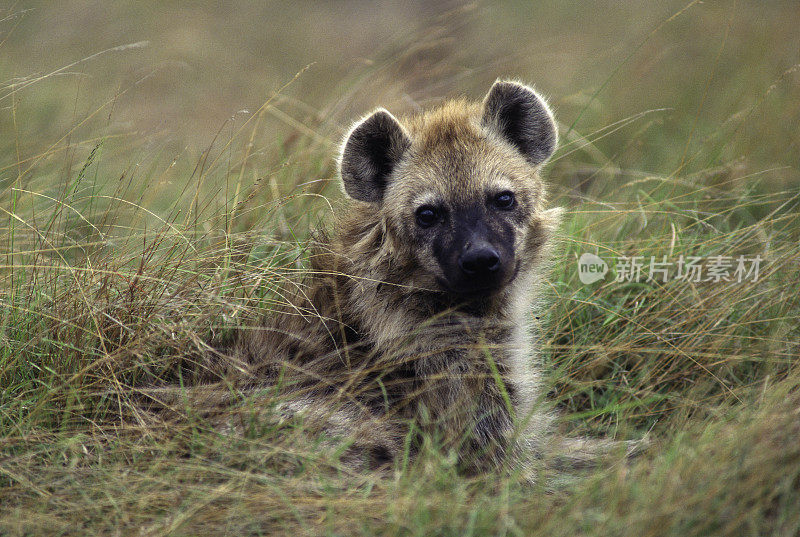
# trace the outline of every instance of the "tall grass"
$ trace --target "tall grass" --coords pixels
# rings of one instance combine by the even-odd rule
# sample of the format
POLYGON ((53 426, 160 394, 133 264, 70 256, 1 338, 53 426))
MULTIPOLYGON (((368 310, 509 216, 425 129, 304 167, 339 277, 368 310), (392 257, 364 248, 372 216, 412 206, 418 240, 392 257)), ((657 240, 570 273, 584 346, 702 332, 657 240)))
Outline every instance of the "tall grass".
MULTIPOLYGON (((613 455, 598 468, 582 471, 548 471, 532 486, 516 473, 463 477, 450 459, 433 452, 383 473, 357 472, 340 463, 346 444, 332 444, 308 431, 302 422, 258 422, 242 434, 223 435, 187 401, 176 421, 147 410, 152 387, 180 385, 187 369, 209 367, 214 345, 286 303, 284 291, 305 274, 311 229, 323 227, 342 202, 331 157, 346 122, 376 103, 406 113, 452 92, 479 98, 497 75, 519 74, 533 64, 527 53, 568 37, 576 47, 616 28, 606 15, 577 9, 584 30, 575 30, 565 7, 542 5, 555 27, 504 55, 484 38, 489 27, 500 36, 513 25, 518 4, 447 11, 430 24, 404 28, 333 87, 323 81, 331 66, 284 75, 261 103, 222 122, 199 148, 115 121, 131 113, 125 98, 147 90, 150 72, 130 83, 121 74, 109 95, 85 82, 74 100, 58 98, 68 83, 52 77, 7 75, 0 97, 0 523, 2 534, 161 535, 229 534, 426 535, 792 535, 800 532, 800 374, 795 363, 800 352, 800 225, 795 120, 800 114, 794 57, 763 38, 755 13, 770 22, 797 14, 791 4, 676 5, 654 15, 647 6, 626 7, 635 38, 600 56, 580 84, 544 53, 544 61, 567 79, 569 88, 543 76, 566 135, 547 173, 553 204, 567 207, 544 309, 539 315, 551 398, 559 407, 563 432, 628 439, 649 435, 651 445, 632 462, 613 455), (709 259, 716 255, 762 257, 758 281, 692 281, 685 279, 616 281, 615 259, 626 256, 709 259), (578 280, 577 258, 590 251, 613 266, 602 281, 586 285, 578 280), (668 53, 683 41, 693 61, 668 53), (323 105, 311 105, 304 95, 324 95, 323 105)), ((24 45, 42 19, 17 7, 0 16, 0 52, 24 45)), ((114 58, 137 51, 124 47, 79 65, 114 58)), ((791 36, 794 30, 777 24, 772 31, 791 36)))

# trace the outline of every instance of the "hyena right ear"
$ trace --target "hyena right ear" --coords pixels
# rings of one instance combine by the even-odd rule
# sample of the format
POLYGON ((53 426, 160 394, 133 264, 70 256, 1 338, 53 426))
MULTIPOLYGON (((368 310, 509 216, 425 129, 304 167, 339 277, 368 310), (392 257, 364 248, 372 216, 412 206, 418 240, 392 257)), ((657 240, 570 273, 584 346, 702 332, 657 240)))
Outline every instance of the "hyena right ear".
POLYGON ((551 111, 543 99, 531 88, 521 83, 497 80, 492 87, 484 100, 484 108, 482 120, 483 125, 498 133, 508 142, 515 146, 532 165, 540 165, 554 153, 557 143, 557 128, 551 111))
POLYGON ((380 202, 383 198, 384 191, 390 175, 398 161, 411 144, 411 140, 402 126, 387 110, 381 108, 355 125, 346 138, 340 157, 340 171, 346 194, 355 199, 370 202, 380 202))

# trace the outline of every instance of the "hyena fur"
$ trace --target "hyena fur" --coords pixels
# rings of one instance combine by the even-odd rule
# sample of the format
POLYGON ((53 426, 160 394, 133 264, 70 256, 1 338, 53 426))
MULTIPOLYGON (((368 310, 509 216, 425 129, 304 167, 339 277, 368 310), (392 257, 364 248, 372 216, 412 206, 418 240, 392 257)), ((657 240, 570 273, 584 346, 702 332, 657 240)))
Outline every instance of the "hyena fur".
POLYGON ((404 442, 419 451, 422 438, 434 439, 467 470, 491 469, 544 451, 549 435, 550 414, 542 404, 542 378, 532 325, 550 241, 559 223, 560 209, 546 209, 546 188, 538 172, 557 147, 557 127, 547 103, 532 88, 514 81, 497 81, 480 104, 457 99, 417 116, 399 119, 380 108, 352 126, 342 145, 339 166, 348 206, 338 214, 333 233, 319 238, 308 277, 284 311, 261 329, 242 333, 231 355, 241 364, 240 389, 279 386, 285 397, 278 410, 285 415, 300 415, 329 434, 352 437, 358 460, 374 463, 390 462, 404 450, 404 442))

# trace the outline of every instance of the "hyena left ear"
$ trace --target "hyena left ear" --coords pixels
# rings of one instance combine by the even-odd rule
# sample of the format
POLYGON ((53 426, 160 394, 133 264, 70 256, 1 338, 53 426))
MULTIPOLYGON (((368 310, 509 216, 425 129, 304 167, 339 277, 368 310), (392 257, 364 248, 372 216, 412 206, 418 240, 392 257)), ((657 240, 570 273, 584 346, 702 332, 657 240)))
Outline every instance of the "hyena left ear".
POLYGON ((355 125, 347 136, 340 156, 340 171, 346 193, 354 199, 370 202, 380 202, 392 171, 399 160, 412 142, 401 125, 387 110, 380 109, 355 125))
POLYGON ((516 82, 506 81, 496 81, 484 100, 484 108, 482 121, 485 126, 497 132, 520 151, 531 164, 538 165, 546 161, 555 150, 557 143, 557 128, 552 113, 546 103, 532 88, 516 82))

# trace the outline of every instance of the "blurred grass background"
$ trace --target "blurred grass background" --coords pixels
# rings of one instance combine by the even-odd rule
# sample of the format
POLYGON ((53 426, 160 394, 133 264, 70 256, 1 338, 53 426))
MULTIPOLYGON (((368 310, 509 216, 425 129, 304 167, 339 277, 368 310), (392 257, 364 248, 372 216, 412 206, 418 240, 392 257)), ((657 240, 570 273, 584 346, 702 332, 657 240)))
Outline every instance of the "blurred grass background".
POLYGON ((10 2, 0 8, 0 529, 7 534, 117 534, 536 535, 794 535, 800 531, 800 376, 795 365, 800 351, 799 251, 800 4, 792 1, 622 2, 235 2, 10 2), (581 475, 544 476, 533 488, 512 475, 458 476, 447 458, 431 457, 387 475, 352 474, 299 426, 265 427, 240 439, 220 436, 189 409, 182 424, 154 424, 134 398, 140 386, 170 378, 176 364, 202 354, 211 340, 273 308, 284 282, 302 273, 309 229, 324 225, 342 201, 333 163, 339 138, 353 120, 380 104, 400 116, 460 95, 480 100, 496 77, 520 78, 548 95, 560 124, 562 146, 546 170, 554 204, 568 208, 542 321, 552 398, 563 412, 562 430, 633 439, 650 431, 654 446, 630 465, 617 460, 581 475), (580 284, 575 260, 586 250, 602 256, 762 255, 759 282, 694 284, 686 281, 580 284))

